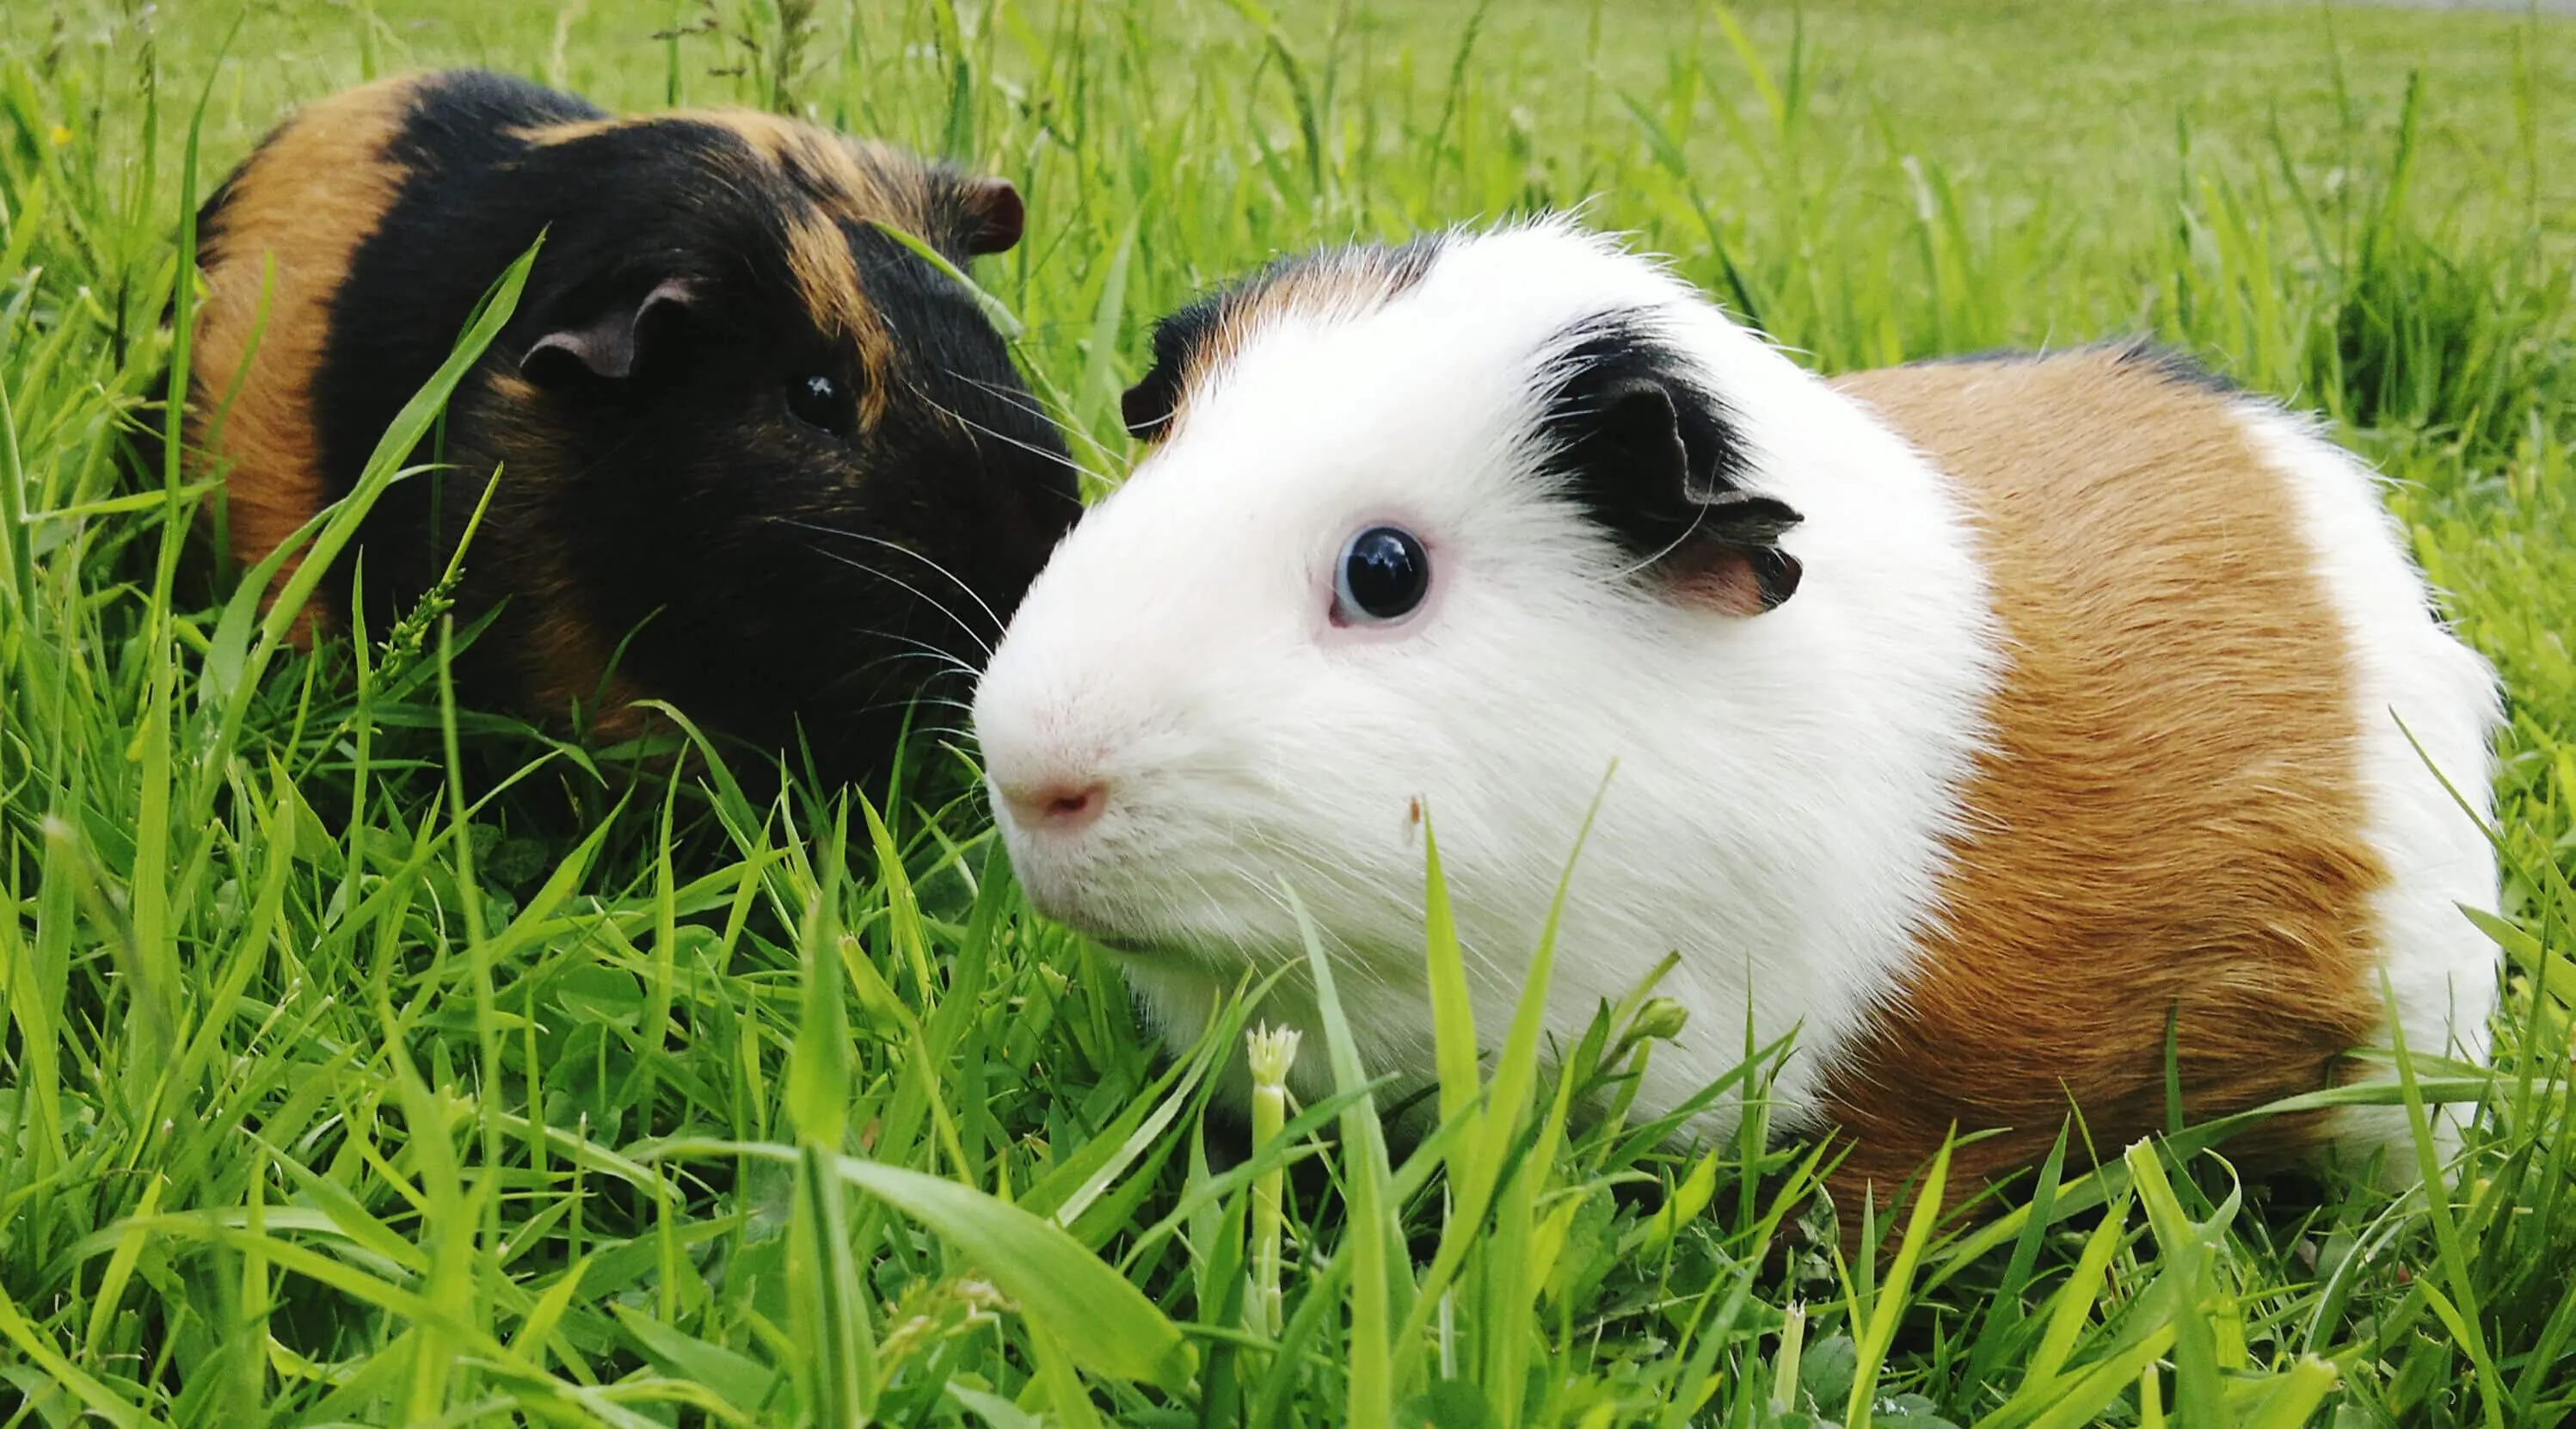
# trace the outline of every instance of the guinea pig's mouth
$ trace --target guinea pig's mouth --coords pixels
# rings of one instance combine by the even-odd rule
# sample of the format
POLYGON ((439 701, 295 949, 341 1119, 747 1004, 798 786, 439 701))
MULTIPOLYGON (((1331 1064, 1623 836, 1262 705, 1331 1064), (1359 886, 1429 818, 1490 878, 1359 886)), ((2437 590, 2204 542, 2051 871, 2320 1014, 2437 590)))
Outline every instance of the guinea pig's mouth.
POLYGON ((1196 956, 1193 951, 1170 941, 1123 932, 1108 932, 1094 931, 1067 924, 1093 943, 1113 953, 1132 958, 1162 960, 1196 956))
POLYGON ((1040 856, 1006 828, 1005 843, 1010 852, 1013 868, 1032 907, 1041 915, 1113 951, 1147 957, 1165 951, 1167 940, 1145 931, 1146 920, 1136 916, 1138 909, 1120 906, 1128 901, 1107 892, 1079 869, 1062 867, 1057 860, 1040 856))
POLYGON ((1040 915, 1117 954, 1141 959, 1220 963, 1235 961, 1226 955, 1230 940, 1180 925, 1180 911, 1164 898, 1134 896, 1070 869, 1046 868, 1047 860, 1029 858, 1022 849, 1013 848, 1013 865, 1031 904, 1040 915))
POLYGON ((1091 942, 1121 956, 1158 960, 1185 959, 1206 960, 1201 946, 1184 937, 1139 929, 1135 924, 1099 916, 1098 910, 1087 905, 1054 906, 1032 899, 1033 906, 1043 916, 1078 933, 1091 942))
POLYGON ((1129 909, 1117 907, 1111 901, 1098 897, 1096 889, 1091 897, 1032 897, 1032 904, 1041 915, 1079 933, 1091 941, 1121 953, 1145 956, 1171 951, 1171 939, 1129 909))
POLYGON ((1255 948, 1277 951, 1278 929, 1263 929, 1259 914, 1278 900, 1249 883, 1249 875, 1225 859, 1207 859, 1199 849, 1168 840, 1166 827, 1133 806, 1115 807, 1091 825, 1071 832, 1030 825, 1027 817, 996 796, 995 822, 1020 888, 1036 912, 1112 952, 1138 959, 1231 968, 1277 960, 1255 948))

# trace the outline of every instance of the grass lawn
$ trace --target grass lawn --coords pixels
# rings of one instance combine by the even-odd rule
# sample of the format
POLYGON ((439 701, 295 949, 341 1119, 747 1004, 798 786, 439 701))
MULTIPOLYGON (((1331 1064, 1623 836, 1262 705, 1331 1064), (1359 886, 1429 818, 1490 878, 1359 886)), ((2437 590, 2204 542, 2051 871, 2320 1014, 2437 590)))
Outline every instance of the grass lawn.
POLYGON ((1439 1424, 2525 1426, 2576 1416, 2576 1135, 2569 1100, 2576 812, 2576 20, 2257 3, 1843 0, 1722 11, 1677 0, 1219 4, 1196 0, 837 4, 800 0, 347 0, 326 4, 13 0, 0 14, 0 1134, 0 1426, 393 1423, 1439 1424), (2153 332, 2249 385, 2325 411, 2398 481, 2391 495, 2463 633, 2503 670, 2513 702, 2498 778, 2511 976, 2498 1073, 2451 1188, 2403 1202, 2336 1181, 2243 1185, 2195 1143, 2071 1150, 1968 1230, 1916 1228, 1893 1259, 1847 1265, 1796 1232, 1819 1214, 1806 1147, 1665 1148, 1614 1113, 1622 1071, 1653 1050, 1612 1017, 1559 1061, 1518 1043, 1488 1066, 1493 1092, 1425 1155, 1381 1139, 1365 1100, 1336 1097, 1264 1140, 1205 1108, 1212 1057, 1239 1054, 1241 1021, 1171 1058, 1145 1043, 1110 964, 1028 913, 958 779, 962 755, 924 739, 903 788, 748 799, 731 781, 617 768, 443 696, 437 648, 297 655, 175 577, 196 493, 122 465, 120 432, 162 366, 180 215, 287 107, 375 73, 476 62, 572 86, 607 104, 762 103, 970 160, 1021 182, 1029 239, 979 275, 1027 324, 1021 351, 1103 481, 1131 457, 1114 415, 1153 315, 1282 248, 1583 202, 1829 372, 1952 350, 2153 332), (1277 1261, 1257 1201, 1285 1178, 1277 1261))

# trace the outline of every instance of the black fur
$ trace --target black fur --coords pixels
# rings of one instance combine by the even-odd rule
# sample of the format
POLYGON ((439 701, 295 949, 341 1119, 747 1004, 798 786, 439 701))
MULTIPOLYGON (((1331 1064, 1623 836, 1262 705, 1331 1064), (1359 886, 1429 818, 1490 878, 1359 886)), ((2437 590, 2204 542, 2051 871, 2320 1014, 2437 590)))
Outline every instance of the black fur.
POLYGON ((1129 435, 1140 440, 1157 441, 1163 438, 1177 413, 1183 393, 1183 377, 1192 359, 1220 323, 1228 293, 1220 292, 1200 297, 1157 322, 1151 337, 1152 363, 1146 375, 1122 394, 1121 416, 1129 435))
POLYGON ((2143 338, 2132 338, 2108 344, 2117 348, 2119 359, 2123 364, 2151 368, 2169 382, 2194 387, 2218 395, 2238 395, 2245 389, 2228 375, 2214 371, 2189 351, 2143 338))
MULTIPOLYGON (((2149 368, 2168 381, 2220 395, 2234 395, 2245 391, 2237 381, 2208 367, 2193 353, 2143 337, 2116 337, 2077 347, 2071 351, 2107 350, 2122 364, 2149 368)), ((1992 348, 1954 354, 1943 354, 1914 360, 1904 365, 1998 364, 2036 361, 2065 354, 2066 350, 2053 353, 2033 349, 1992 348)))
POLYGON ((1750 454, 1723 401, 1702 384, 1691 361, 1662 337, 1644 314, 1613 312, 1588 319, 1564 333, 1549 350, 1545 367, 1548 383, 1538 433, 1547 474, 1650 575, 1686 579, 1721 559, 1740 558, 1750 566, 1763 608, 1775 607, 1793 595, 1803 570, 1776 542, 1803 518, 1782 501, 1747 490, 1750 454))
MULTIPOLYGON (((396 484, 362 527, 365 618, 379 629, 411 608, 444 567, 488 478, 501 471, 491 510, 466 557, 460 616, 503 610, 459 672, 477 700, 525 704, 547 675, 541 629, 570 623, 622 657, 616 668, 633 686, 770 753, 808 744, 827 775, 857 775, 880 767, 911 696, 942 684, 947 660, 976 667, 1080 504, 1063 438, 1026 391, 1001 338, 958 285, 870 224, 833 212, 894 351, 874 428, 839 437, 789 415, 788 385, 820 374, 859 400, 868 378, 854 346, 809 311, 787 257, 790 218, 817 211, 808 183, 766 161, 725 124, 674 115, 539 145, 511 131, 603 116, 581 100, 514 79, 464 71, 436 77, 417 93, 389 157, 404 171, 397 199, 358 250, 336 299, 312 392, 327 497, 346 493, 399 408, 443 360, 489 283, 543 231, 547 239, 515 315, 451 402, 439 455, 453 469, 396 484), (522 358, 547 335, 589 332, 635 345, 594 371, 542 351, 519 382, 522 358)), ((994 238, 974 180, 933 165, 926 180, 947 205, 921 236, 960 264, 994 238)), ((220 192, 204 221, 222 222, 220 192)))

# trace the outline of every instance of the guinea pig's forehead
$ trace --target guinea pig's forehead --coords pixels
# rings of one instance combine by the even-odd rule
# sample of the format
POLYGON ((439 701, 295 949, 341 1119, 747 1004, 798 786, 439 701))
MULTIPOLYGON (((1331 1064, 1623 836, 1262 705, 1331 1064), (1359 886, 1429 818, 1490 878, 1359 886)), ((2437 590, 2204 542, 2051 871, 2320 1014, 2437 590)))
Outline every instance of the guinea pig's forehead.
POLYGON ((1415 474, 1426 461, 1450 461, 1488 446, 1495 432, 1520 420, 1527 393, 1510 354, 1444 336, 1436 316, 1400 302, 1377 312, 1350 318, 1286 315, 1267 326, 1206 383, 1198 412, 1182 425, 1181 437, 1296 478, 1313 478, 1319 467, 1415 474))

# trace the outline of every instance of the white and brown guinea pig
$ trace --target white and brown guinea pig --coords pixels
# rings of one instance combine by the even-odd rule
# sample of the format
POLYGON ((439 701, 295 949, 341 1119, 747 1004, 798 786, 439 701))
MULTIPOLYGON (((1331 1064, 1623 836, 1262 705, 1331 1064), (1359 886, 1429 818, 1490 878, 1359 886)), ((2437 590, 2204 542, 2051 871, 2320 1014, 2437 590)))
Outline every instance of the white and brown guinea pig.
MULTIPOLYGON (((1949 1132, 2000 1132, 1957 1153, 1971 1181, 2038 1159, 2074 1110, 2106 1152, 2164 1125, 2168 1017, 2188 1113, 2208 1118, 2359 1075, 2347 1051, 2389 1040, 2383 975, 2411 1050, 2483 1055, 2497 952, 2457 908, 2496 905, 2491 848, 2441 781, 2483 810, 2499 695, 2488 668, 2441 626, 2362 465, 2294 416, 2132 347, 1812 376, 1655 265, 1554 221, 1284 262, 1165 321, 1127 417, 1157 448, 1054 552, 979 686, 973 718, 1012 861, 1039 909, 1112 945, 1167 1035, 1188 1039, 1242 975, 1301 955, 1286 883, 1321 925, 1363 1056, 1378 1073, 1431 1077, 1418 797, 1435 822, 1484 1034, 1505 1028, 1578 826, 1617 762, 1571 884, 1548 1002, 1553 1032, 1568 1037, 1677 949, 1667 991, 1693 1016, 1647 1071, 1639 1105, 1669 1109, 1741 1060, 1746 1036, 1798 1039, 1776 1094, 1791 1124, 1853 1139, 1838 1185, 1887 1198, 1949 1132)), ((2262 1150, 2386 1147, 2403 1112, 2273 1125, 2262 1150)), ((1263 1010, 1307 1031, 1296 1086, 1311 1097, 1327 1080, 1312 1000, 1288 981, 1263 1010)), ((1725 1132, 1732 1104, 1692 1128, 1725 1132)))
POLYGON ((892 224, 959 265, 1017 242, 1024 212, 1011 184, 764 114, 720 110, 615 118, 578 98, 498 74, 462 71, 385 79, 313 104, 280 125, 206 203, 199 226, 206 284, 189 387, 188 445, 225 473, 227 545, 247 569, 353 484, 396 412, 444 361, 490 284, 542 233, 546 239, 514 316, 453 397, 435 450, 450 469, 395 484, 376 505, 307 616, 346 630, 353 570, 364 569, 363 615, 378 630, 407 613, 444 570, 496 468, 499 486, 464 561, 460 616, 498 614, 458 669, 471 697, 554 717, 580 702, 612 736, 635 726, 634 700, 658 696, 767 752, 809 749, 828 776, 869 770, 885 757, 907 703, 941 672, 976 665, 1080 504, 1062 437, 1028 393, 1000 335, 957 281, 877 225, 892 224))

